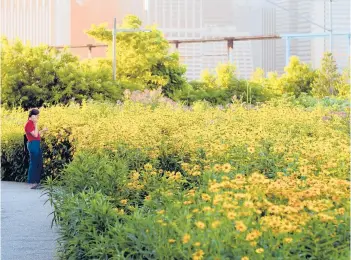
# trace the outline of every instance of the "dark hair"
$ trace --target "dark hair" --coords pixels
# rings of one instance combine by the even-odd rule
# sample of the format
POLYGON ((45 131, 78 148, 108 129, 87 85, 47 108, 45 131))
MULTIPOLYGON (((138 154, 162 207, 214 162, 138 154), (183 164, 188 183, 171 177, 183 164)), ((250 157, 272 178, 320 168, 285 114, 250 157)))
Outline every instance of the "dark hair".
POLYGON ((29 112, 29 118, 33 115, 37 115, 41 112, 39 110, 34 108, 35 109, 31 109, 29 112))

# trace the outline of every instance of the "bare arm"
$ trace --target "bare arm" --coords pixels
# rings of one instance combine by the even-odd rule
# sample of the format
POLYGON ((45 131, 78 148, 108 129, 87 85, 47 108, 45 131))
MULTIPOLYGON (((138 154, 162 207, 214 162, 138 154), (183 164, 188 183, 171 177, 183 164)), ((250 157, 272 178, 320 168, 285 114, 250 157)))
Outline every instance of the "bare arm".
POLYGON ((39 131, 41 137, 42 135, 43 137, 44 133, 45 133, 49 130, 46 128, 45 128, 39 131))

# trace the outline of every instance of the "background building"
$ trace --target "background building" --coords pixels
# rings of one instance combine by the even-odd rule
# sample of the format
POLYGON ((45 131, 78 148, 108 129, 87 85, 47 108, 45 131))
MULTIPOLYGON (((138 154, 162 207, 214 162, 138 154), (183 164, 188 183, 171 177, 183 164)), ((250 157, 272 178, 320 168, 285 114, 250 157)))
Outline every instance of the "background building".
MULTIPOLYGON (((289 33, 312 33, 325 32, 329 27, 329 0, 127 0, 0 0, 1 8, 1 34, 13 39, 17 37, 24 41, 30 41, 34 46, 42 43, 55 46, 70 45, 77 46, 81 45, 94 44, 94 40, 83 33, 92 25, 106 22, 112 27, 113 18, 117 17, 119 24, 125 15, 134 14, 140 17, 145 24, 157 24, 159 29, 163 31, 166 38, 171 40, 211 38, 216 37, 260 35, 269 35, 289 33)), ((267 71, 275 71, 282 72, 285 64, 285 40, 263 40, 261 41, 247 41, 235 42, 232 60, 237 66, 238 76, 248 78, 256 67, 260 67, 267 71)), ((179 44, 179 50, 182 62, 188 66, 187 75, 189 79, 197 79, 204 68, 215 68, 218 63, 227 61, 227 55, 226 42, 213 42, 211 43, 199 43, 179 44)), ((317 38, 313 39, 294 39, 291 43, 291 55, 297 55, 304 61, 317 67, 324 52, 330 50, 328 38, 317 38)), ((333 0, 333 32, 350 32, 350 0, 333 0)), ((346 37, 334 37, 333 52, 338 64, 341 69, 349 65, 348 52, 350 48, 346 37)), ((75 48, 71 51, 83 58, 89 57, 87 48, 75 48)), ((105 56, 106 48, 93 48, 92 56, 105 56)))

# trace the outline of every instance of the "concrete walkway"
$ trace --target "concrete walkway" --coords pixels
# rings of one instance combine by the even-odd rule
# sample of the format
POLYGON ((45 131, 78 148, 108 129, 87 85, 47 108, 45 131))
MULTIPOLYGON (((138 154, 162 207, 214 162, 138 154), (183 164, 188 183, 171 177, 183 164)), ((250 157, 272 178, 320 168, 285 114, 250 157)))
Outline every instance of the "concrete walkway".
POLYGON ((48 260, 55 259, 55 249, 57 236, 55 229, 51 229, 51 224, 52 216, 50 214, 52 210, 48 202, 45 206, 46 197, 41 196, 43 190, 31 190, 27 183, 1 182, 1 260, 48 260))

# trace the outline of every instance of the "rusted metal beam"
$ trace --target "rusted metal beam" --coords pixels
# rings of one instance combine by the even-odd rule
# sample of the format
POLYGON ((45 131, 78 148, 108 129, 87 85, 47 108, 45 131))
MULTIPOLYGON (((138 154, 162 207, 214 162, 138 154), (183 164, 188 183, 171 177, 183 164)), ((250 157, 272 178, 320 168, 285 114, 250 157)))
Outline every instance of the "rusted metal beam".
POLYGON ((92 49, 93 47, 91 43, 89 46, 88 44, 88 58, 91 59, 92 57, 92 49))
POLYGON ((169 43, 173 44, 190 43, 195 43, 212 42, 231 41, 238 41, 257 40, 261 40, 276 39, 280 39, 282 38, 278 35, 266 35, 264 36, 247 36, 227 37, 210 38, 204 39, 194 39, 174 40, 169 40, 169 43))
POLYGON ((232 60, 233 55, 234 39, 230 38, 232 39, 228 39, 227 42, 227 56, 228 62, 231 62, 232 60))
POLYGON ((234 41, 238 41, 255 40, 263 40, 276 39, 280 39, 282 38, 278 35, 268 35, 266 36, 248 36, 234 37, 234 41))
MULTIPOLYGON (((259 40, 280 39, 281 39, 281 36, 277 35, 266 35, 264 36, 247 36, 225 37, 212 38, 198 39, 193 39, 173 40, 169 40, 167 41, 171 44, 175 44, 176 48, 178 48, 179 44, 186 43, 194 43, 215 42, 220 42, 224 41, 231 42, 238 41, 259 40)), ((89 44, 85 45, 78 45, 56 46, 50 46, 54 48, 61 49, 66 47, 71 48, 87 48, 104 47, 108 47, 108 45, 104 44, 89 44)))
POLYGON ((108 45, 100 45, 89 44, 85 45, 73 45, 57 46, 50 46, 50 47, 58 49, 62 49, 67 47, 68 48, 88 48, 92 49, 90 48, 101 47, 108 47, 108 45))
POLYGON ((219 42, 227 40, 223 38, 210 38, 208 39, 192 39, 176 40, 169 40, 168 42, 171 44, 178 44, 178 45, 182 43, 195 43, 212 42, 219 42))

